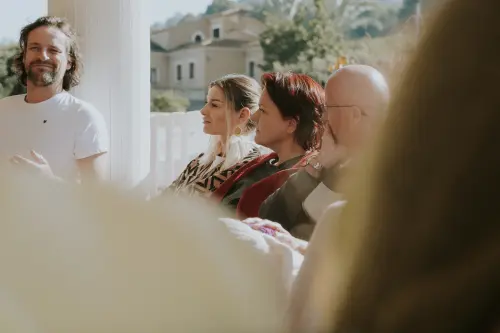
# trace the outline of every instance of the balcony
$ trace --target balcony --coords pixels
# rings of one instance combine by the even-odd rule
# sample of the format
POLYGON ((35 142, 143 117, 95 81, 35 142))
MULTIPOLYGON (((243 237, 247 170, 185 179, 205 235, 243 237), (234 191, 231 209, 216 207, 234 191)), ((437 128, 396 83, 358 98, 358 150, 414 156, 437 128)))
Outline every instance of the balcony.
POLYGON ((173 113, 151 113, 151 125, 150 171, 148 175, 141 183, 141 189, 148 194, 157 194, 158 189, 169 185, 180 173, 191 160, 207 148, 209 137, 202 131, 202 117, 199 111, 193 111, 185 113, 183 112, 173 113))

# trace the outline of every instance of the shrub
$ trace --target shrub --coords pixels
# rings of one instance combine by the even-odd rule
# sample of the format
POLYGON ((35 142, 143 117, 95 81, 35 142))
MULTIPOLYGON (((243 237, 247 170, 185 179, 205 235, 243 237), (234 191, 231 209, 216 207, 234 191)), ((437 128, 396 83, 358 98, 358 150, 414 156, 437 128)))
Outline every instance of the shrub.
POLYGON ((151 112, 173 112, 186 111, 187 107, 189 107, 190 103, 188 99, 172 91, 152 91, 151 96, 151 112))

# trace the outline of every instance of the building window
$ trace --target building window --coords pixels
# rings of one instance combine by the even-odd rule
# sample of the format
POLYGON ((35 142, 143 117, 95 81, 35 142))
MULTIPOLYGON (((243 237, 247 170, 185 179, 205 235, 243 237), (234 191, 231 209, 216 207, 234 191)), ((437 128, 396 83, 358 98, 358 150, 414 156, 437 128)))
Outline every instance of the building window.
POLYGON ((253 78, 255 77, 255 63, 252 61, 250 61, 249 64, 249 76, 253 78))
POLYGON ((158 83, 159 79, 158 76, 158 72, 157 68, 151 68, 150 71, 150 81, 153 85, 154 84, 158 83))
POLYGON ((220 28, 214 28, 213 31, 213 38, 216 39, 220 38, 220 28))
POLYGON ((177 79, 178 81, 182 80, 182 67, 181 65, 177 65, 177 79))
POLYGON ((192 63, 189 63, 189 78, 192 79, 194 78, 195 69, 195 65, 194 62, 190 62, 192 63))
POLYGON ((205 38, 203 32, 198 30, 199 31, 195 31, 191 36, 191 41, 195 43, 201 43, 205 38))

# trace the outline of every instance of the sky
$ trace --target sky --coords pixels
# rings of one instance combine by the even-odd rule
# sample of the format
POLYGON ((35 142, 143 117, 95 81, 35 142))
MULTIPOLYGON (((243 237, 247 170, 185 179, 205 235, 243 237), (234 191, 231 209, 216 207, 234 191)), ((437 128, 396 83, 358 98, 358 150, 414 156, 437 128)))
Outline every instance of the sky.
MULTIPOLYGON (((0 0, 0 32, 0 42, 7 40, 15 41, 18 37, 21 27, 25 25, 40 16, 47 15, 47 0, 0 0)), ((168 18, 179 12, 183 14, 191 13, 196 14, 203 12, 212 1, 210 0, 141 0, 150 2, 150 23, 163 22, 168 18)), ((88 0, 91 1, 100 1, 98 0, 88 0)))

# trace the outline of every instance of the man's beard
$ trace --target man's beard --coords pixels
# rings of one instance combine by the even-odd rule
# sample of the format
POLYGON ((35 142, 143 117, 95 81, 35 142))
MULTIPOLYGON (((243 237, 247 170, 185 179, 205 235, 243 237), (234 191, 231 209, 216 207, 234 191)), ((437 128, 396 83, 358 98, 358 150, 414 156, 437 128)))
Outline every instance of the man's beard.
POLYGON ((43 87, 49 86, 55 83, 56 79, 57 73, 56 69, 51 64, 39 62, 34 62, 29 65, 27 72, 27 79, 31 82, 36 86, 43 87), (52 66, 53 70, 49 71, 38 72, 33 70, 33 65, 46 64, 52 66))

